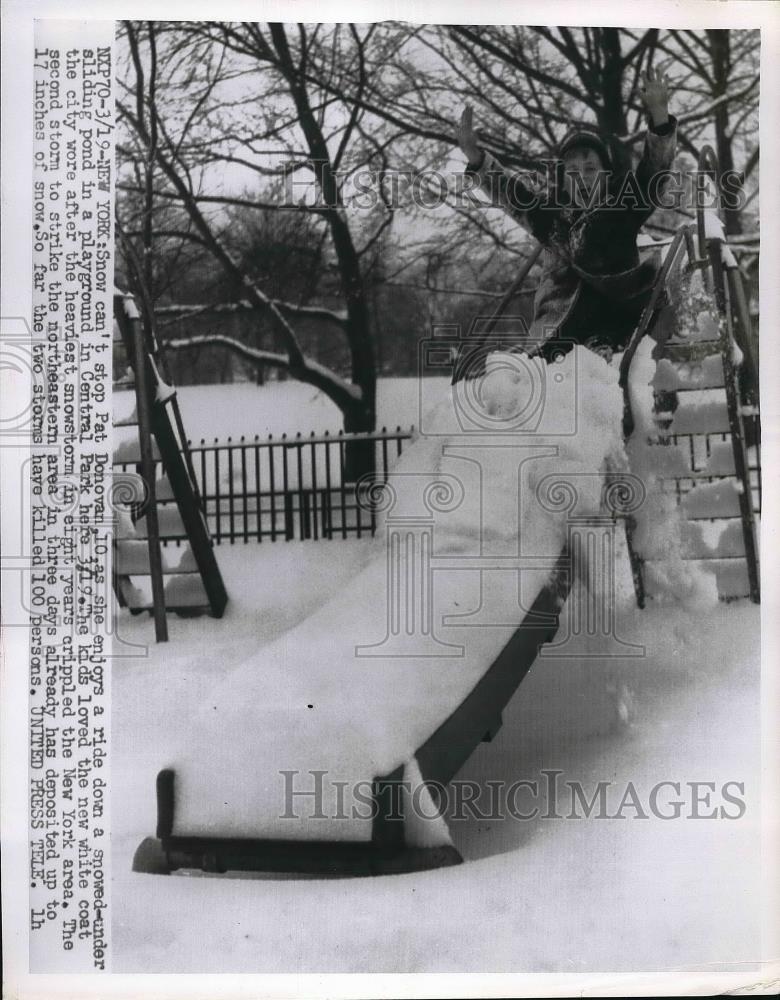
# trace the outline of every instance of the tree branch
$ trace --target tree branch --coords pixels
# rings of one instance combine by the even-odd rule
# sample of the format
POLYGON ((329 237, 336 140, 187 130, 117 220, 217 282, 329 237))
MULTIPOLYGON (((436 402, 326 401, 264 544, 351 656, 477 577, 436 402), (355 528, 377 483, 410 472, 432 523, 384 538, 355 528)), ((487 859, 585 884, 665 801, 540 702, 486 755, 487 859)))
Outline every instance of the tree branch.
MULTIPOLYGON (((245 299, 236 302, 224 303, 158 305, 155 309, 155 316, 176 317, 193 317, 206 314, 217 314, 258 311, 258 305, 245 299)), ((330 310, 324 307, 298 305, 288 301, 273 299, 272 303, 280 312, 304 318, 323 320, 343 328, 347 320, 346 313, 330 310)))
POLYGON ((165 348, 172 351, 209 346, 223 347, 235 354, 260 366, 265 365, 288 370, 297 380, 321 389, 338 406, 346 411, 362 401, 362 391, 359 387, 339 377, 335 373, 303 354, 293 363, 288 355, 251 347, 234 338, 219 334, 207 334, 184 338, 175 338, 164 341, 165 348))

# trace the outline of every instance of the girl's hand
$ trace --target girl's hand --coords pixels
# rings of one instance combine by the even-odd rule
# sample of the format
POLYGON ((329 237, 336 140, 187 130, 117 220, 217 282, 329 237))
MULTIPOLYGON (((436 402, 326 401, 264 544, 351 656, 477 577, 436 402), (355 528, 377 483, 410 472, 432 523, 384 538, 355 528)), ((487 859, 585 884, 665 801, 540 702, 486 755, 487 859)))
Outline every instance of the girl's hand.
POLYGON ((480 148, 477 135, 473 127, 473 110, 471 106, 466 104, 461 116, 458 132, 458 145, 471 163, 475 163, 480 157, 480 148))
POLYGON ((643 84, 640 94, 644 104, 655 126, 663 124, 668 120, 668 112, 670 81, 666 75, 649 67, 647 71, 643 76, 643 84))

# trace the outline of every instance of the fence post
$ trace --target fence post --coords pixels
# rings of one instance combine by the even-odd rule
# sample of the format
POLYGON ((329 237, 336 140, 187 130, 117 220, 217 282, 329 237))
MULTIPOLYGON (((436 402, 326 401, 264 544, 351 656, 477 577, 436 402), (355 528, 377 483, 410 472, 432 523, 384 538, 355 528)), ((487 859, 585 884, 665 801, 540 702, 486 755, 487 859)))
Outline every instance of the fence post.
POLYGON ((311 492, 306 489, 301 489, 299 493, 300 501, 301 536, 306 541, 312 537, 311 508, 311 492))

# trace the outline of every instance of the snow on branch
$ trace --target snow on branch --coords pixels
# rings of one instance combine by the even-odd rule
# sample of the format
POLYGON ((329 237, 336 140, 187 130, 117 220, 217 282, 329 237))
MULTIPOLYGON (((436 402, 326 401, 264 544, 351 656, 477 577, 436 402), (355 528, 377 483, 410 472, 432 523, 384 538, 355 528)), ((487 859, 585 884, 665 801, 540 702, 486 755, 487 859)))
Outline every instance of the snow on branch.
POLYGON ((222 347, 258 365, 266 365, 288 370, 296 379, 321 389, 339 406, 359 403, 363 397, 361 388, 340 377, 336 373, 310 358, 301 356, 293 361, 285 354, 252 347, 234 338, 219 334, 206 334, 180 338, 174 338, 164 341, 164 350, 182 350, 206 346, 215 346, 222 347))
MULTIPOLYGON (((216 313, 235 313, 241 311, 256 311, 262 307, 243 298, 239 302, 206 304, 175 304, 155 307, 155 316, 160 317, 170 317, 168 323, 176 322, 180 318, 216 313)), ((271 302, 280 312, 300 317, 323 320, 343 327, 347 321, 346 311, 338 311, 316 306, 304 306, 273 298, 271 302)))

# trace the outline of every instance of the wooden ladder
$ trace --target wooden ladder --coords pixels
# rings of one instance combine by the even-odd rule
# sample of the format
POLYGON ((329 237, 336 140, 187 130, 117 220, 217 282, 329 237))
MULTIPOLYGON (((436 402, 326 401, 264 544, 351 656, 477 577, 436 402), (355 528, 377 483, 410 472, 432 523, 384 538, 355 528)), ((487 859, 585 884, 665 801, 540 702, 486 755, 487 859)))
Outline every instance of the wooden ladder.
POLYGON ((156 641, 167 641, 167 610, 188 616, 206 612, 221 618, 227 602, 227 595, 214 552, 189 455, 174 389, 161 378, 158 370, 159 356, 154 343, 149 342, 132 295, 117 292, 114 297, 115 338, 119 340, 129 363, 135 395, 135 408, 130 415, 114 420, 115 434, 114 465, 135 466, 143 481, 144 493, 119 509, 120 515, 114 542, 114 588, 119 604, 136 614, 146 609, 154 614, 156 641), (166 537, 186 535, 188 540, 180 546, 163 546, 166 537))

